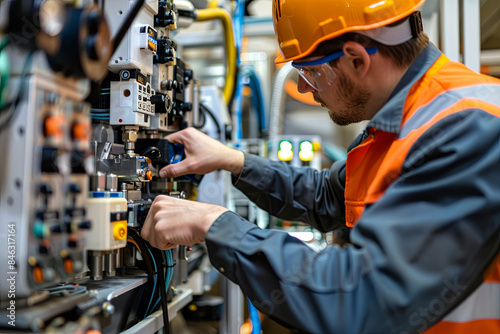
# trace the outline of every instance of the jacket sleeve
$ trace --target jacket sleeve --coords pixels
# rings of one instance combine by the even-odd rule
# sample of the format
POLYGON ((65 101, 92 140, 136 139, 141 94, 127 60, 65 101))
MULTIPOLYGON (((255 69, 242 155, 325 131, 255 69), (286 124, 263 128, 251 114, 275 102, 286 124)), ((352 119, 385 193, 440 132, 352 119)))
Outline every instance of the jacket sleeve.
POLYGON ((335 246, 316 252, 286 233, 260 229, 229 212, 220 216, 207 233, 206 240, 211 263, 239 286, 257 308, 277 321, 305 332, 320 333, 411 333, 423 331, 447 311, 455 300, 462 298, 465 291, 492 249, 489 240, 500 241, 500 119, 479 110, 474 116, 462 114, 459 118, 437 123, 419 139, 410 152, 402 176, 391 185, 380 200, 367 208, 351 233, 351 245, 342 248, 335 246))
POLYGON ((302 168, 292 167, 283 162, 272 161, 255 155, 245 154, 245 161, 243 169, 238 179, 233 177, 233 184, 262 209, 277 217, 282 219, 303 221, 315 227, 324 233, 345 225, 344 189, 345 185, 345 161, 340 161, 333 164, 330 170, 324 170, 320 172, 311 168, 302 168))

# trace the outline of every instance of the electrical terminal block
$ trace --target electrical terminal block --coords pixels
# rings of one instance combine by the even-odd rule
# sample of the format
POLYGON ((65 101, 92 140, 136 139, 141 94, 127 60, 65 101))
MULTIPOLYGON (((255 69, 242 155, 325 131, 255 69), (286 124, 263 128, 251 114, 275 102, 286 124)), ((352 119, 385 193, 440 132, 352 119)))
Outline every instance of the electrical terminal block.
POLYGON ((156 94, 154 90, 153 90, 148 82, 142 83, 135 79, 131 79, 127 81, 112 81, 110 87, 110 125, 137 125, 148 128, 150 125, 150 117, 155 114, 155 105, 151 103, 151 96, 156 94))
MULTIPOLYGON (((110 71, 117 73, 124 69, 136 69, 145 75, 153 75, 153 70, 152 65, 154 56, 156 52, 156 30, 153 28, 154 24, 154 16, 158 14, 158 5, 156 1, 146 1, 136 17, 133 23, 115 52, 108 63, 108 67, 110 71)), ((107 1, 104 10, 110 24, 112 35, 116 34, 124 18, 131 9, 133 5, 134 1, 122 0, 124 1, 107 1)))
POLYGON ((148 52, 154 55, 157 53, 158 46, 157 37, 157 31, 153 28, 149 26, 143 26, 140 28, 139 39, 139 43, 140 47, 143 51, 144 52, 148 52))

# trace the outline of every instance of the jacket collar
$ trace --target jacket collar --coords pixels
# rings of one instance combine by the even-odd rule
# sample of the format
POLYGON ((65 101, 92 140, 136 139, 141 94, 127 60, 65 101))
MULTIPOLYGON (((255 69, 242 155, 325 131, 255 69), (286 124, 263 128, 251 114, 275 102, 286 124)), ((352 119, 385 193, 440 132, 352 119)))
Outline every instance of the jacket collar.
POLYGON ((432 66, 442 54, 431 42, 420 54, 408 69, 394 90, 385 104, 376 114, 368 124, 366 128, 374 128, 382 131, 394 133, 399 133, 403 115, 405 102, 409 91, 412 87, 432 66))

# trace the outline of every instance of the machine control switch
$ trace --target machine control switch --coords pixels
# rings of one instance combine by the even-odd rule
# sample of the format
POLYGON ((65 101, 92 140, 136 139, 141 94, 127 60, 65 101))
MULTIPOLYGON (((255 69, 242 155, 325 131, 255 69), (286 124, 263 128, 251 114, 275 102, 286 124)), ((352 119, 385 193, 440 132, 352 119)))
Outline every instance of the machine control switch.
POLYGON ((115 223, 115 226, 113 230, 113 235, 116 240, 124 240, 127 236, 127 228, 126 221, 120 221, 115 223))
POLYGON ((42 268, 38 266, 35 266, 33 269, 33 278, 35 282, 39 284, 44 282, 44 273, 42 268))
POLYGON ((50 230, 46 224, 44 222, 40 221, 36 221, 34 224, 33 228, 33 232, 36 237, 40 239, 48 238, 50 235, 50 230))

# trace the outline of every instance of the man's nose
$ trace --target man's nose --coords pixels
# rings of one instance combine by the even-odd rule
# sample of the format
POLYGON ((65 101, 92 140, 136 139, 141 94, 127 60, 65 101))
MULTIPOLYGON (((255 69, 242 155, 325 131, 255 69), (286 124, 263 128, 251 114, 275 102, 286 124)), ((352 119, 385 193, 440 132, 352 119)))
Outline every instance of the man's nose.
POLYGON ((315 89, 311 86, 299 75, 298 78, 297 89, 299 93, 304 94, 306 93, 315 91, 315 89))

